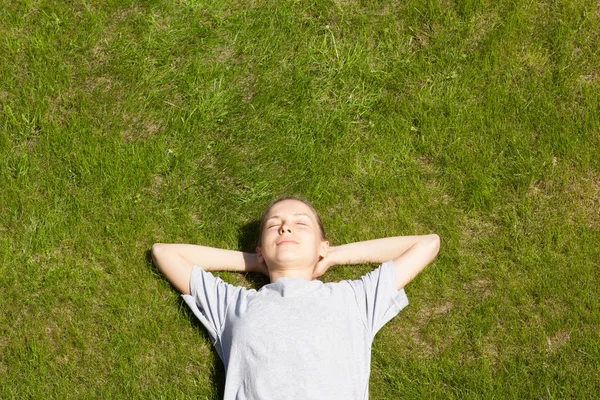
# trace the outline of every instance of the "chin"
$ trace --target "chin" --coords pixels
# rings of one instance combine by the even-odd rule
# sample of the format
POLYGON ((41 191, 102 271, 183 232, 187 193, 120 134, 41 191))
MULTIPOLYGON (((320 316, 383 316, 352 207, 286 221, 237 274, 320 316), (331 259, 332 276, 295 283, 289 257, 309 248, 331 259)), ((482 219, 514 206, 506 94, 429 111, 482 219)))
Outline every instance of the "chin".
POLYGON ((287 257, 279 257, 272 260, 269 264, 283 269, 292 268, 297 268, 300 266, 306 266, 307 269, 309 266, 313 266, 317 263, 311 263, 311 261, 301 257, 285 256, 287 257))

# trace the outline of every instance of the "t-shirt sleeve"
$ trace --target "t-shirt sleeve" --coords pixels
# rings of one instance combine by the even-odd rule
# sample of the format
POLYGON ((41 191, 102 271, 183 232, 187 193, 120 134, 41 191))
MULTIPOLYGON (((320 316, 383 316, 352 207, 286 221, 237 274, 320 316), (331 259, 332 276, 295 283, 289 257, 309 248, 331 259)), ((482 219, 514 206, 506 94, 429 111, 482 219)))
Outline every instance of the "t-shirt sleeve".
POLYGON ((396 274, 393 262, 389 261, 382 264, 376 269, 363 276, 358 280, 350 281, 353 289, 360 313, 367 328, 371 333, 372 337, 388 322, 402 310, 408 303, 408 299, 405 293, 404 289, 396 290, 396 274))
POLYGON ((206 328, 213 343, 217 341, 223 329, 228 305, 235 297, 239 295, 243 288, 232 285, 225 282, 220 278, 213 275, 198 266, 194 266, 192 270, 190 281, 190 295, 182 295, 184 300, 196 316, 206 328))

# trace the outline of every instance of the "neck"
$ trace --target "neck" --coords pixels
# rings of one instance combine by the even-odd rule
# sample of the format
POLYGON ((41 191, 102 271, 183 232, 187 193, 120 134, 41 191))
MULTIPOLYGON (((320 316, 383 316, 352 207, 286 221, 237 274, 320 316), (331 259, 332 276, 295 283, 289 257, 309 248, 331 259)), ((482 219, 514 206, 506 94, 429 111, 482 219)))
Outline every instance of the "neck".
POLYGON ((278 279, 286 277, 293 278, 297 278, 304 279, 308 281, 313 281, 312 274, 312 269, 293 269, 279 270, 269 270, 269 276, 271 283, 278 279))

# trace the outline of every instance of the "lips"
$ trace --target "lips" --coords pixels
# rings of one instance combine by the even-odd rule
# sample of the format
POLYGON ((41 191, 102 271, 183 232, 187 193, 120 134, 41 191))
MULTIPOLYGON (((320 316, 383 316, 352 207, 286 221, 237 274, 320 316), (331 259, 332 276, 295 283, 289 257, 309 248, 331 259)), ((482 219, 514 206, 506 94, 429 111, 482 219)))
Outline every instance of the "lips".
POLYGON ((284 239, 277 242, 276 243, 277 246, 289 244, 298 244, 298 242, 294 240, 290 239, 284 239))

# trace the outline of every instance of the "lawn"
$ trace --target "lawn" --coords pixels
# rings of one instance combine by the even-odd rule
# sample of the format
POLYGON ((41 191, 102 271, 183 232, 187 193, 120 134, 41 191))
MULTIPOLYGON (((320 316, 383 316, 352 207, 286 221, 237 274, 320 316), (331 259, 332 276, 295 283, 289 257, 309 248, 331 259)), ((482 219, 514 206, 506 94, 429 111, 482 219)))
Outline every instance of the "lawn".
MULTIPOLYGON (((0 0, 0 398, 162 398, 221 398, 224 381, 223 368, 204 329, 152 263, 148 251, 154 242, 187 242, 234 249, 252 249, 257 219, 270 201, 284 195, 300 195, 312 201, 321 216, 332 245, 393 235, 436 233, 443 239, 439 258, 406 288, 411 304, 381 330, 373 343, 370 388, 371 399, 426 398, 595 398, 600 391, 600 4, 591 0, 522 1, 450 0, 430 1, 229 1, 219 0, 89 1, 0 0)), ((358 279, 374 265, 332 267, 322 280, 358 279)), ((228 282, 258 288, 266 282, 256 275, 219 273, 228 282)))

